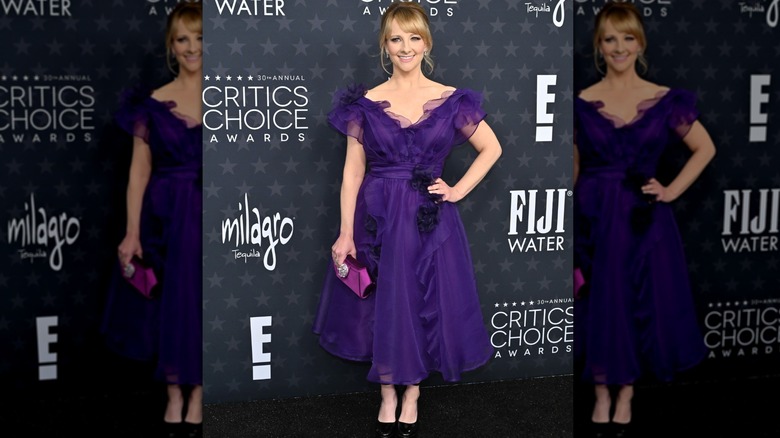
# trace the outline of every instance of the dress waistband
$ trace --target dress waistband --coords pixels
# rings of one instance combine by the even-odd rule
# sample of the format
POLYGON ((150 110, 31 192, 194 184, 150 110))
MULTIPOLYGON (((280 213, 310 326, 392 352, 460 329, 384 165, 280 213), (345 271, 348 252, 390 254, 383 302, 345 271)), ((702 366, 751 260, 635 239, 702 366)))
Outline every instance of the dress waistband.
POLYGON ((434 166, 425 166, 420 164, 410 163, 393 163, 391 164, 372 164, 369 169, 368 174, 374 177, 380 178, 397 179, 410 180, 419 175, 426 175, 435 178, 440 176, 441 168, 434 166))
POLYGON ((580 175, 584 176, 604 178, 617 179, 621 179, 625 178, 628 174, 628 168, 624 167, 616 166, 599 166, 597 167, 591 167, 580 170, 580 175))
POLYGON ((162 166, 154 168, 154 174, 162 176, 194 177, 195 178, 200 177, 202 173, 202 165, 199 163, 190 163, 174 166, 162 166))

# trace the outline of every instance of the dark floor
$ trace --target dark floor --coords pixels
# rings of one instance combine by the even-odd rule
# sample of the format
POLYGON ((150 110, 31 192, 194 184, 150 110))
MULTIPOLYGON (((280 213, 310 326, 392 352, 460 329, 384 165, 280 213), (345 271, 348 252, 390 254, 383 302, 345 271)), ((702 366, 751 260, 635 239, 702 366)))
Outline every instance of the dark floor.
MULTIPOLYGON (((572 396, 572 380, 570 375, 520 380, 436 387, 422 387, 419 406, 420 437, 536 437, 573 437, 572 396)), ((373 427, 379 404, 379 390, 373 393, 324 396, 277 401, 262 401, 206 406, 205 431, 207 437, 373 437, 373 427)))
MULTIPOLYGON (((420 437, 517 437, 546 438, 587 437, 593 389, 573 382, 572 375, 508 381, 431 387, 424 387, 419 407, 420 437)), ((721 370, 711 374, 697 374, 692 378, 684 376, 671 384, 637 383, 633 405, 633 437, 688 437, 737 438, 780 437, 780 416, 777 402, 780 391, 780 367, 777 374, 765 372, 759 377, 744 377, 744 369, 729 376, 721 370)), ((87 380, 72 388, 50 392, 3 395, 0 399, 0 437, 136 437, 157 438, 164 405, 165 388, 141 377, 145 372, 129 373, 124 368, 110 380, 87 380)), ((205 405, 204 431, 207 438, 282 437, 370 437, 380 398, 377 392, 205 405)))

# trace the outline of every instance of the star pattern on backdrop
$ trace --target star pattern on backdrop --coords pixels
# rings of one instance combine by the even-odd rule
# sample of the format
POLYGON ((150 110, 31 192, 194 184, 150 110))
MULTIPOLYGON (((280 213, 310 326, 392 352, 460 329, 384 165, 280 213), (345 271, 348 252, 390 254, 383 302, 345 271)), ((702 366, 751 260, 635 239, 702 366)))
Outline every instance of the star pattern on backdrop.
MULTIPOLYGON (((272 317, 270 352, 272 373, 266 392, 281 395, 300 395, 303 387, 323 392, 351 390, 368 389, 358 366, 340 362, 322 350, 311 330, 323 277, 328 267, 328 250, 338 229, 340 176, 346 141, 326 123, 334 91, 357 81, 372 85, 386 76, 380 67, 375 39, 379 14, 363 15, 363 9, 335 8, 339 1, 317 6, 287 3, 284 17, 251 21, 237 17, 207 17, 205 34, 214 48, 204 64, 204 84, 222 90, 245 90, 249 87, 305 86, 307 130, 288 129, 289 139, 283 141, 278 130, 268 130, 269 139, 247 130, 204 131, 204 229, 211 230, 205 242, 204 291, 209 303, 204 309, 205 337, 210 341, 209 361, 220 364, 219 370, 204 368, 209 400, 227 400, 265 396, 254 392, 237 395, 251 387, 251 361, 251 342, 236 342, 240 335, 247 339, 246 315, 272 317), (263 217, 278 214, 294 221, 294 235, 288 243, 275 245, 276 267, 271 271, 264 267, 263 256, 269 246, 222 242, 222 224, 237 217, 246 192, 250 210, 256 207, 263 217), (256 251, 261 255, 235 262, 231 250, 256 251), (280 360, 281 352, 307 360, 280 360), (277 79, 284 75, 301 76, 300 80, 277 79), (227 141, 228 133, 240 140, 227 141), (218 142, 208 144, 212 133, 218 142), (255 141, 246 140, 251 132, 255 141)), ((570 83, 574 46, 570 22, 560 32, 545 25, 552 22, 550 14, 528 15, 516 1, 503 4, 484 1, 477 3, 458 2, 451 16, 432 16, 434 80, 481 91, 489 122, 505 148, 501 162, 459 207, 468 233, 481 293, 504 300, 550 299, 569 295, 565 253, 511 253, 506 240, 510 190, 558 188, 562 175, 570 174, 570 110, 565 106, 554 107, 556 140, 547 144, 533 141, 536 119, 536 74, 558 74, 558 84, 570 83)), ((489 369, 493 376, 538 375, 568 361, 523 360, 515 362, 497 360, 489 369)), ((456 149, 444 170, 444 179, 456 180, 474 159, 475 152, 466 146, 456 149)), ((563 86, 554 89, 562 106, 563 86)), ((484 306, 486 324, 492 314, 489 306, 484 306)), ((213 118, 214 123, 226 121, 222 114, 213 118)), ((206 99, 225 97, 217 92, 206 99)))

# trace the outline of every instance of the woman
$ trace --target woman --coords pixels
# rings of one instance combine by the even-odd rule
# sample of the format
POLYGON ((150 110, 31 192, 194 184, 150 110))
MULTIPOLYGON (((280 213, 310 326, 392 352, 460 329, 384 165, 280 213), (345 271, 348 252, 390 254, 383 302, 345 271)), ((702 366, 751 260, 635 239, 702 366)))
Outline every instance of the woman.
POLYGON ((117 272, 109 294, 103 329, 109 345, 118 352, 134 359, 157 361, 155 377, 167 385, 167 404, 164 415, 164 425, 169 436, 200 436, 202 419, 202 310, 201 275, 202 146, 201 134, 202 8, 199 2, 180 2, 169 14, 165 39, 169 69, 173 60, 179 66, 172 81, 154 90, 139 88, 126 93, 115 121, 133 137, 133 149, 126 195, 126 233, 118 248, 118 271, 125 268, 133 257, 139 258, 152 268, 159 282, 152 300, 134 292, 117 272))
POLYGON ((344 359, 372 362, 367 380, 381 384, 381 401, 376 429, 377 436, 414 436, 418 430, 417 401, 420 395, 419 385, 432 371, 440 372, 446 381, 458 381, 462 372, 481 367, 493 353, 481 313, 467 239, 455 203, 467 196, 485 176, 501 154, 501 147, 491 128, 486 124, 478 93, 437 83, 426 77, 422 68, 432 68, 431 52, 433 43, 425 10, 416 3, 393 3, 382 17, 379 39, 381 61, 391 78, 369 90, 359 85, 339 93, 328 120, 333 127, 348 137, 340 198, 341 212, 340 234, 332 246, 332 261, 339 267, 349 254, 366 265, 377 283, 375 291, 362 301, 339 281, 332 267, 327 272, 314 327, 323 348, 344 359), (445 160, 453 147, 468 140, 479 154, 461 179, 451 186, 439 177, 445 160), (399 404, 395 385, 405 386, 398 418, 396 412, 399 404))
POLYGON ((680 89, 673 89, 647 81, 637 73, 637 64, 647 67, 642 52, 647 46, 640 14, 631 3, 607 3, 596 17, 593 40, 597 69, 606 68, 603 79, 580 92, 575 101, 575 182, 574 214, 575 267, 584 275, 585 285, 575 303, 577 324, 576 351, 583 364, 582 379, 595 385, 595 402, 591 419, 597 430, 603 431, 611 421, 620 436, 625 434, 632 417, 633 382, 646 375, 668 382, 680 371, 696 366, 706 356, 706 348, 697 322, 682 245, 670 204, 691 186, 714 156, 715 148, 708 133, 699 121, 693 93, 680 89), (668 185, 655 178, 664 149, 680 141, 690 150, 689 159, 668 185), (612 388, 616 390, 616 400, 612 400, 612 388))

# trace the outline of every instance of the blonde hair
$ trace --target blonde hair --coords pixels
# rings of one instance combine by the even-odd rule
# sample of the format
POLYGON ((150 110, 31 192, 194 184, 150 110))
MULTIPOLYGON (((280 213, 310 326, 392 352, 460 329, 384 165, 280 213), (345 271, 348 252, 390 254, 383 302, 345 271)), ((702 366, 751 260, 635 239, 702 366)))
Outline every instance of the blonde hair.
MULTIPOLYGON (((599 47, 603 34, 603 29, 607 22, 611 23, 618 32, 630 34, 634 36, 643 51, 647 46, 647 40, 642 21, 641 14, 634 4, 625 2, 608 2, 599 12, 595 18, 593 38, 594 62, 598 71, 603 74, 599 60, 599 47)), ((648 68, 648 64, 641 51, 638 55, 638 61, 645 73, 648 68)))
POLYGON ((171 57, 173 42, 176 36, 178 20, 181 20, 182 24, 190 31, 198 33, 202 33, 202 3, 199 1, 190 1, 182 0, 172 9, 168 16, 167 20, 165 37, 166 53, 166 61, 168 68, 172 73, 177 74, 176 70, 173 67, 172 61, 175 61, 175 56, 171 57))
POLYGON ((424 61, 429 70, 429 74, 433 72, 434 64, 431 55, 433 44, 429 19, 423 7, 416 3, 404 2, 397 2, 390 5, 384 14, 381 21, 379 34, 380 62, 383 69, 386 73, 391 74, 387 69, 384 59, 387 52, 387 40, 390 36, 392 21, 396 20, 399 26, 403 31, 420 35, 427 47, 427 49, 423 56, 424 61))

